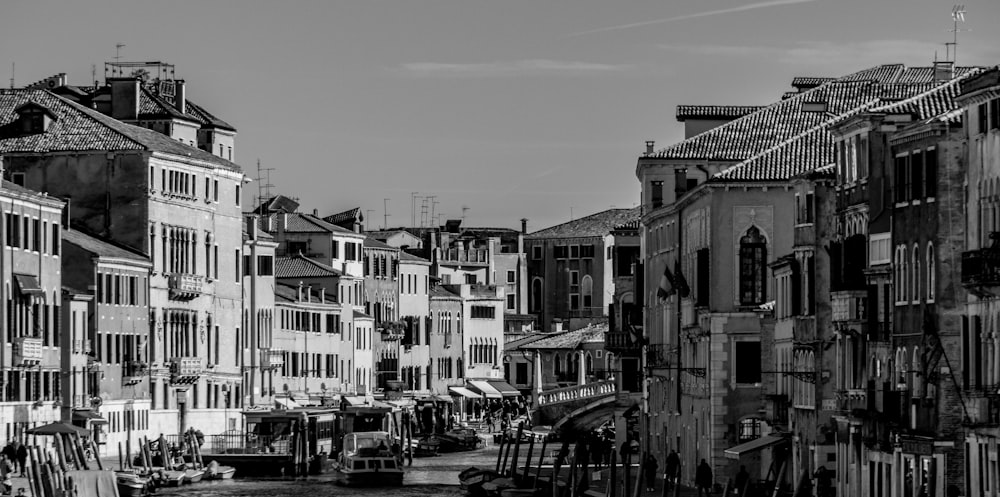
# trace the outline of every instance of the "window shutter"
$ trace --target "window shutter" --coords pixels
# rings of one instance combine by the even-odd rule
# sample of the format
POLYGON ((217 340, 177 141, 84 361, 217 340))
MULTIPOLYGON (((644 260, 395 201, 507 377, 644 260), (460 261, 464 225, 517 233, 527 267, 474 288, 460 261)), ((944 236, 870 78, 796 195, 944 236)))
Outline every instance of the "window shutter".
POLYGON ((799 262, 796 260, 791 262, 792 271, 791 280, 791 315, 795 316, 803 314, 801 292, 802 287, 801 282, 801 270, 799 262))
POLYGON ((710 279, 710 253, 708 248, 698 249, 696 256, 696 306, 708 306, 711 286, 710 279))

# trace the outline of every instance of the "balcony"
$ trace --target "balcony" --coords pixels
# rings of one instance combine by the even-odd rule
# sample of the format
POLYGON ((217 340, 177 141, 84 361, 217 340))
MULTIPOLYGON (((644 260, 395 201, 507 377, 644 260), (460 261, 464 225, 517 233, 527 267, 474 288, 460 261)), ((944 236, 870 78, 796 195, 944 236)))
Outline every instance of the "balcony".
POLYGON ((793 319, 793 339, 796 345, 804 345, 811 344, 820 339, 817 334, 816 321, 815 316, 795 316, 793 319))
POLYGON ((461 250, 454 248, 441 250, 440 262, 445 263, 459 263, 465 265, 478 265, 487 266, 489 262, 488 259, 488 250, 484 249, 479 249, 461 250))
POLYGON ((787 427, 788 421, 788 413, 790 404, 790 400, 786 394, 769 394, 766 406, 766 416, 772 426, 787 427))
POLYGON ((814 223, 810 223, 797 226, 794 229, 794 246, 799 247, 815 247, 816 243, 815 232, 816 232, 814 223))
POLYGON ((652 368, 665 368, 669 367, 669 357, 672 353, 672 349, 666 345, 661 344, 647 346, 646 353, 647 367, 652 368))
POLYGON ((378 327, 378 331, 380 332, 382 341, 398 341, 404 338, 406 327, 406 323, 397 321, 389 321, 381 323, 378 327))
POLYGON ((626 331, 609 331, 605 333, 605 349, 610 352, 620 355, 638 356, 641 349, 641 347, 630 333, 626 331))
POLYGON ((190 274, 174 273, 169 276, 168 281, 169 295, 170 299, 183 301, 190 300, 199 296, 202 294, 203 277, 190 274))
POLYGON ((988 248, 962 252, 961 275, 962 284, 967 287, 1000 286, 1000 254, 994 248, 988 248))
POLYGON ((170 380, 172 385, 188 385, 197 382, 203 372, 204 368, 202 359, 197 357, 174 357, 170 363, 170 380))
POLYGON ((31 337, 18 337, 14 339, 13 361, 15 366, 34 366, 40 364, 43 356, 42 349, 42 339, 31 337))
POLYGON ((847 326, 863 324, 867 322, 867 299, 868 295, 867 291, 855 290, 846 290, 831 293, 832 307, 832 320, 836 323, 842 323, 847 326))
POLYGON ((134 385, 140 383, 145 378, 149 371, 148 365, 144 362, 138 361, 126 361, 122 366, 122 381, 123 385, 134 385))
POLYGON ((261 356, 260 361, 260 367, 265 370, 275 370, 281 368, 284 363, 284 357, 282 349, 263 349, 259 351, 261 356))
POLYGON ((964 424, 969 427, 974 428, 993 428, 1000 427, 1000 399, 992 397, 969 398, 968 405, 968 418, 964 424))
POLYGON ((863 418, 874 412, 873 406, 869 405, 870 398, 869 393, 866 389, 848 389, 846 390, 840 390, 836 392, 837 410, 844 414, 856 417, 863 418))

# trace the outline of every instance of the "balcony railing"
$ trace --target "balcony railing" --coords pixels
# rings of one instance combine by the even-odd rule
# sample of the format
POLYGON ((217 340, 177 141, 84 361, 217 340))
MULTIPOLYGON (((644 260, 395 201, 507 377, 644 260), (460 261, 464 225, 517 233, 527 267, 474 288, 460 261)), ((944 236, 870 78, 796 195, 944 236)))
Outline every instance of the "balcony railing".
POLYGON ((967 408, 969 417, 966 424, 972 427, 996 427, 1000 426, 1000 399, 993 397, 979 397, 969 399, 967 408))
POLYGON ((856 412, 867 411, 874 411, 873 405, 870 405, 869 400, 874 400, 874 398, 869 399, 869 392, 865 389, 848 389, 835 392, 839 411, 846 414, 851 415, 856 412))
POLYGON ((13 353, 14 365, 19 366, 31 366, 39 364, 43 358, 42 349, 42 339, 31 337, 16 337, 14 343, 14 348, 13 353))
POLYGON ((145 362, 137 361, 126 361, 122 366, 123 370, 122 375, 122 383, 126 385, 133 385, 141 382, 148 373, 149 369, 147 364, 145 362))
POLYGON ((82 354, 90 354, 91 350, 91 344, 90 340, 86 339, 79 339, 73 341, 72 349, 73 353, 82 354))
POLYGON ((840 291, 831 293, 832 307, 832 320, 836 322, 863 322, 867 320, 867 291, 840 291))
POLYGON ((987 248, 963 252, 962 254, 961 273, 962 284, 966 286, 991 286, 1000 285, 1000 254, 994 248, 987 248))
POLYGON ((605 333, 605 349, 611 352, 621 355, 622 354, 637 355, 642 348, 635 340, 631 333, 627 331, 610 331, 605 333))
POLYGON ((441 257, 441 262, 453 262, 477 264, 488 264, 488 251, 485 249, 472 249, 463 251, 453 248, 442 250, 441 257))
POLYGON ((261 368, 268 370, 273 370, 282 367, 284 363, 284 359, 283 350, 279 349, 260 349, 261 359, 261 368))
POLYGON ((170 275, 168 279, 168 286, 171 300, 190 300, 202 294, 203 277, 190 274, 175 273, 170 275))
POLYGON ((201 358, 195 357, 176 357, 171 360, 170 366, 171 380, 171 384, 190 384, 196 382, 200 377, 203 372, 204 368, 201 358))
POLYGON ((671 352, 671 348, 663 344, 656 344, 647 346, 646 359, 647 357, 647 367, 654 368, 661 368, 669 366, 669 357, 671 352))

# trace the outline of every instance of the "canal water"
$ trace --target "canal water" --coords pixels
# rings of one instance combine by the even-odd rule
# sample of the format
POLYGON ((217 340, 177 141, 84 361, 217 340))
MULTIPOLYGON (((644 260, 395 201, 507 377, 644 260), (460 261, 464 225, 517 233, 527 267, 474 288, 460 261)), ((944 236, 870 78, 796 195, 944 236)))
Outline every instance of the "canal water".
POLYGON ((304 478, 276 478, 260 479, 237 474, 234 480, 210 481, 174 488, 161 488, 155 495, 159 497, 175 496, 198 497, 317 497, 336 495, 393 497, 416 496, 458 496, 464 494, 459 487, 458 473, 469 467, 495 468, 498 451, 496 445, 487 448, 469 452, 454 453, 425 458, 414 458, 412 467, 406 467, 403 487, 393 488, 350 488, 338 486, 331 475, 323 475, 304 478))

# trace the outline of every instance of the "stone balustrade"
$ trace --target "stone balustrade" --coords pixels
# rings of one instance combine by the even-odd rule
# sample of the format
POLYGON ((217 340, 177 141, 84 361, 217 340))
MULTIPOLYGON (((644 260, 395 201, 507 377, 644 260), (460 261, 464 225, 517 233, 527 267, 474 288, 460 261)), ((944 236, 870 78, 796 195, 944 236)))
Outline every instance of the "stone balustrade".
POLYGON ((616 394, 618 390, 614 381, 599 381, 582 385, 578 385, 542 392, 538 397, 538 406, 544 406, 559 403, 591 398, 604 397, 616 394))

